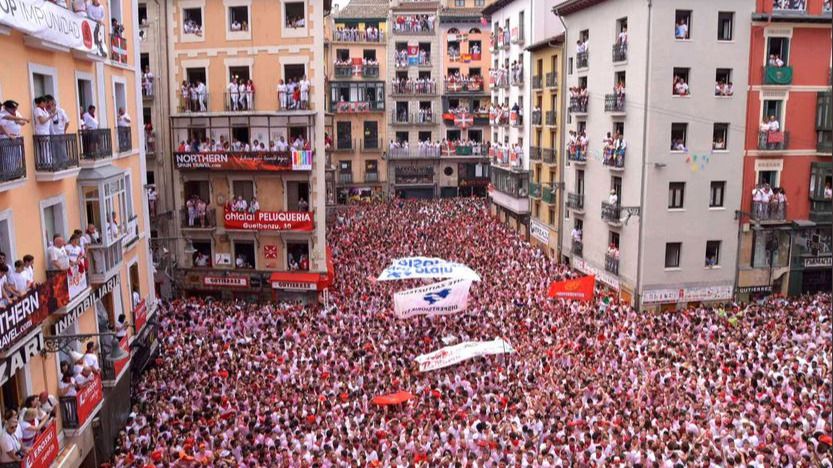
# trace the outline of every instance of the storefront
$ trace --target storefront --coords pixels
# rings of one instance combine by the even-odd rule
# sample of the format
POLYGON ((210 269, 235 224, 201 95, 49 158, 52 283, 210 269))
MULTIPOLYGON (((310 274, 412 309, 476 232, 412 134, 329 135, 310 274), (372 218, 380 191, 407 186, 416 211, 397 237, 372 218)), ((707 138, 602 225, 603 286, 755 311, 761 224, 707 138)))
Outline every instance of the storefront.
POLYGON ((681 309, 689 305, 700 303, 715 304, 732 301, 733 297, 734 289, 733 285, 729 285, 702 286, 675 288, 647 289, 642 291, 641 300, 641 305, 646 308, 665 310, 681 309))

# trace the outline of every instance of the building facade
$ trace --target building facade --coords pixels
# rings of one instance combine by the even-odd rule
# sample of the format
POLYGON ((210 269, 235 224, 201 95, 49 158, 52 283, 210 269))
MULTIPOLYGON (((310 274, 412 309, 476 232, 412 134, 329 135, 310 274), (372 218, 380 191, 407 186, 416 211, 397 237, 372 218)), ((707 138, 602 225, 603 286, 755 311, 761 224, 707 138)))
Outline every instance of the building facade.
POLYGON ((387 161, 382 157, 385 146, 387 125, 386 110, 386 79, 388 71, 387 41, 388 37, 388 2, 376 0, 356 0, 331 15, 326 44, 328 59, 326 65, 329 94, 326 99, 327 110, 331 120, 327 127, 326 148, 331 162, 335 167, 335 201, 340 204, 353 200, 370 200, 383 196, 387 188, 387 161))
POLYGON ((758 1, 752 21, 749 67, 750 86, 748 96, 742 201, 740 208, 740 254, 738 264, 738 293, 743 300, 772 293, 796 295, 830 289, 833 282, 831 256, 831 189, 833 174, 831 136, 832 122, 830 85, 831 25, 830 2, 812 1, 804 2, 758 1))
POLYGON ((564 120, 568 166, 565 171, 566 208, 563 224, 562 250, 576 269, 592 274, 624 298, 647 307, 675 307, 685 303, 731 300, 733 294, 737 244, 735 209, 741 202, 740 186, 732 181, 741 174, 746 102, 744 93, 717 92, 718 84, 731 82, 737 91, 747 88, 746 62, 749 51, 750 16, 754 7, 754 1, 705 1, 688 5, 624 0, 620 1, 567 1, 554 9, 566 22, 567 77, 564 87, 570 92, 569 117, 564 120), (699 51, 713 50, 717 53, 695 53, 699 51))
POLYGON ((184 0, 174 2, 168 10, 168 37, 170 53, 166 77, 172 84, 168 98, 171 111, 169 127, 174 171, 172 186, 178 242, 176 284, 186 294, 210 294, 227 297, 306 297, 327 287, 331 277, 325 242, 324 84, 323 47, 324 24, 323 4, 319 1, 280 1, 278 6, 266 0, 215 2, 184 0))
POLYGON ((27 397, 45 392, 59 400, 59 407, 38 435, 21 466, 96 466, 111 455, 116 435, 124 425, 130 410, 130 375, 141 370, 155 352, 155 299, 148 243, 149 229, 144 191, 145 175, 144 135, 139 125, 142 99, 139 89, 137 2, 113 0, 86 14, 68 9, 68 2, 37 2, 25 16, 20 9, 0 11, 0 42, 7 65, 0 74, 0 101, 4 101, 0 134, 0 257, 2 282, 13 287, 0 302, 2 390, 0 400, 3 408, 20 408, 27 397), (73 377, 73 365, 88 348, 101 369, 84 377, 85 385, 76 391, 59 382, 73 377), (55 21, 41 22, 37 18, 51 18, 55 21))
POLYGON ((561 243, 560 239, 561 201, 563 194, 563 156, 559 123, 559 116, 563 116, 562 107, 563 100, 559 88, 559 78, 562 74, 563 54, 563 34, 555 37, 547 37, 526 48, 531 55, 531 68, 529 80, 532 96, 526 114, 530 116, 529 154, 530 166, 530 190, 531 206, 530 241, 542 248, 552 258, 560 258, 561 243))

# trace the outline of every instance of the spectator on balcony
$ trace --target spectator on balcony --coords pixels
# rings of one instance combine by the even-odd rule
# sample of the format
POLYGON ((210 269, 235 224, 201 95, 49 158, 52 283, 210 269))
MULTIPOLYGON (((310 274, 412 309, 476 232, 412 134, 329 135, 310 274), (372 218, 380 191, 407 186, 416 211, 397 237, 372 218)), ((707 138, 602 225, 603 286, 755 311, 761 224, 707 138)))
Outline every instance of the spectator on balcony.
POLYGON ((583 233, 581 228, 577 226, 574 226, 571 232, 571 238, 573 242, 581 243, 582 241, 583 233))
POLYGON ((304 212, 310 211, 309 210, 309 205, 307 201, 306 201, 304 197, 300 197, 298 201, 298 207, 299 211, 304 212))
POLYGON ((37 147, 37 152, 40 162, 48 166, 52 165, 51 143, 48 138, 51 132, 51 124, 53 117, 56 117, 55 113, 49 109, 46 97, 38 97, 34 99, 33 120, 33 132, 35 136, 45 137, 40 139, 35 139, 37 147))
POLYGON ((87 0, 71 0, 71 7, 72 11, 82 16, 86 16, 87 6, 87 0))
POLYGON ((123 107, 119 107, 118 112, 117 122, 117 126, 123 128, 130 127, 132 123, 132 119, 123 107))
POLYGON ((236 268, 249 269, 253 268, 247 256, 242 253, 240 253, 236 256, 235 263, 236 268))
POLYGON ((671 149, 673 151, 679 151, 683 152, 687 151, 687 149, 682 139, 681 138, 677 138, 672 140, 671 149))
POLYGON ((725 141, 722 137, 718 137, 714 142, 713 140, 713 150, 720 151, 726 150, 726 145, 725 141))
POLYGON ((227 91, 230 101, 230 107, 233 112, 239 110, 239 95, 237 79, 232 76, 227 86, 227 91))
POLYGON ((85 353, 83 357, 84 367, 91 369, 92 373, 99 374, 101 370, 100 368, 99 359, 97 353, 97 347, 95 342, 91 341, 86 343, 85 353))
POLYGON ((607 165, 611 165, 613 161, 614 155, 614 140, 611 134, 611 132, 607 132, 606 136, 603 139, 603 162, 607 165))
POLYGON ((16 260, 14 263, 14 267, 13 271, 8 272, 6 276, 6 280, 3 287, 6 289, 6 295, 13 301, 18 298, 23 297, 28 291, 28 283, 26 277, 23 273, 24 268, 22 260, 16 260))
POLYGON ((14 464, 21 463, 25 456, 26 450, 23 446, 21 439, 18 435, 20 431, 18 417, 7 417, 5 423, 5 429, 0 437, 0 463, 5 464, 14 464))
POLYGON ((588 41, 582 40, 584 39, 579 38, 577 41, 576 49, 576 53, 579 54, 583 54, 587 52, 588 50, 588 41))
POLYGON ((95 379, 95 374, 91 368, 83 364, 84 362, 83 357, 80 363, 82 364, 80 372, 76 375, 74 377, 77 384, 80 389, 86 387, 92 383, 95 379))
POLYGON ((186 34, 193 34, 198 36, 202 36, 202 25, 198 23, 193 19, 189 18, 186 18, 183 24, 183 32, 186 34))
POLYGON ((759 183, 752 189, 753 209, 753 216, 757 219, 767 219, 769 215, 769 209, 773 194, 769 184, 763 183, 759 183))
POLYGON ((207 89, 205 85, 200 79, 196 80, 196 85, 194 89, 194 94, 192 94, 192 98, 196 97, 199 107, 200 112, 204 112, 207 110, 206 105, 206 101, 207 89))
POLYGON ((608 247, 606 252, 609 258, 610 258, 614 260, 618 260, 619 258, 619 249, 617 245, 613 243, 611 243, 608 247))
POLYGON ((768 65, 772 67, 777 67, 779 68, 784 66, 785 64, 783 60, 781 58, 779 54, 770 54, 768 61, 768 65))
POLYGON ((623 25, 621 30, 617 36, 617 40, 616 44, 618 48, 623 49, 627 48, 628 40, 627 26, 623 25))
POLYGON ((86 112, 82 116, 83 121, 85 130, 95 130, 99 128, 99 123, 97 118, 95 114, 96 112, 96 107, 93 105, 89 105, 86 112))
POLYGON ((770 211, 773 219, 783 220, 785 217, 788 200, 783 187, 777 187, 773 190, 773 194, 770 200, 770 211))
POLYGON ((578 152, 578 159, 583 161, 587 159, 588 148, 589 144, 589 138, 584 130, 582 131, 578 138, 577 146, 578 152))
POLYGON ((55 418, 59 402, 57 398, 50 394, 46 391, 42 391, 42 392, 38 394, 38 398, 37 403, 39 407, 41 414, 45 414, 47 418, 55 418))
POLYGON ((157 213, 156 210, 156 205, 158 198, 158 193, 156 190, 154 185, 149 185, 147 193, 147 197, 149 208, 149 212, 150 216, 155 217, 157 213))
POLYGON ((115 18, 111 18, 111 31, 114 37, 116 37, 120 39, 123 38, 124 26, 115 18))
POLYGON ((618 206, 619 202, 619 197, 616 190, 611 188, 608 199, 608 203, 612 206, 618 206))
POLYGON ((81 235, 74 233, 70 236, 69 243, 64 248, 68 258, 70 267, 80 267, 83 274, 83 269, 84 255, 83 257, 84 250, 81 245, 81 235))
POLYGON ((305 75, 302 78, 299 84, 300 92, 300 108, 305 110, 309 108, 309 103, 311 83, 305 75))
POLYGON ((617 131, 613 143, 613 147, 614 163, 616 167, 623 167, 627 144, 620 132, 617 131))
MULTIPOLYGON (((69 119, 64 109, 57 105, 55 98, 51 95, 44 96, 47 102, 48 109, 52 114, 52 118, 50 124, 50 135, 62 135, 66 134, 69 127, 69 119)), ((53 148, 53 155, 57 163, 66 159, 66 147, 57 141, 53 148)))
MULTIPOLYGON (((128 329, 128 325, 126 321, 126 317, 124 313, 119 314, 114 327, 114 331, 116 339, 120 342, 127 334, 128 329)), ((137 306, 134 304, 134 308, 137 306)))
POLYGON ((246 212, 248 209, 248 204, 246 200, 241 196, 243 195, 238 195, 234 201, 231 208, 235 212, 246 212))
POLYGON ((689 87, 685 80, 679 76, 675 76, 673 86, 673 94, 679 96, 688 96, 690 92, 689 87))
POLYGON ((675 39, 689 39, 689 31, 688 33, 689 28, 685 18, 680 18, 678 22, 676 23, 675 28, 675 39))
POLYGON ((194 265, 198 267, 205 267, 209 266, 210 262, 210 258, 205 252, 197 251, 195 255, 194 261, 194 265))
POLYGON ((50 270, 66 270, 70 267, 69 258, 66 251, 64 237, 60 234, 53 235, 52 243, 47 250, 47 268, 50 270))
POLYGON ((6 100, 2 105, 2 110, 0 110, 0 139, 4 139, 17 138, 21 136, 21 127, 30 121, 22 117, 22 116, 18 111, 18 102, 11 100, 6 100))
POLYGON ((831 183, 827 182, 824 189, 823 196, 824 199, 829 200, 833 197, 833 188, 831 188, 831 183))
POLYGON ((155 77, 151 71, 150 72, 149 66, 145 66, 144 71, 142 77, 142 88, 144 96, 153 96, 153 85, 155 77))
POLYGON ((27 289, 33 288, 34 284, 34 270, 33 266, 34 258, 31 254, 25 254, 22 259, 24 267, 23 274, 26 280, 27 289))
POLYGON ((91 0, 87 5, 86 10, 88 18, 93 21, 99 24, 103 24, 103 21, 105 17, 105 11, 103 5, 101 5, 100 0, 91 0))

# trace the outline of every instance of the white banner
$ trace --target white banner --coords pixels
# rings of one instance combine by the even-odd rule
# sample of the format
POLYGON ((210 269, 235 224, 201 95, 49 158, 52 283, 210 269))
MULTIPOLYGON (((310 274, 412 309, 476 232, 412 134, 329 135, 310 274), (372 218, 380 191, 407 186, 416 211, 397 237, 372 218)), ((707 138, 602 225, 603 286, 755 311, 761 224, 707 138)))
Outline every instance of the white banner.
POLYGON ((378 281, 423 278, 446 278, 467 279, 473 281, 480 281, 481 279, 477 273, 465 265, 453 262, 449 262, 440 258, 426 257, 407 257, 396 260, 387 268, 378 276, 378 281))
POLYGON ((466 310, 469 293, 472 281, 467 279, 450 279, 430 285, 406 290, 394 294, 394 311, 396 316, 401 319, 406 319, 418 315, 426 315, 433 316, 457 313, 466 310))
POLYGON ((472 358, 481 356, 516 352, 509 343, 500 338, 494 340, 481 342, 465 342, 455 345, 445 347, 431 353, 418 356, 415 360, 419 365, 419 372, 425 372, 450 366, 472 358))
POLYGON ((45 0, 16 0, 12 2, 0 1, 0 23, 37 38, 65 47, 78 50, 103 57, 107 57, 107 50, 104 37, 105 26, 90 20, 67 9, 45 0))

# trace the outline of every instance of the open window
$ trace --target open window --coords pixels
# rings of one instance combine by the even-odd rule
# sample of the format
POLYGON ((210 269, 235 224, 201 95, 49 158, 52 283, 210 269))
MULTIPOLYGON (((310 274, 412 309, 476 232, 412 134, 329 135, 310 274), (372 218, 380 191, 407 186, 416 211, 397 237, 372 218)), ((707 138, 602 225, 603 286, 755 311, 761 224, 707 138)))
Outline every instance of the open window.
POLYGON ((675 38, 678 40, 687 40, 691 38, 692 14, 692 10, 676 10, 675 15, 675 25, 674 29, 675 33, 675 38))
POLYGON ((287 82, 291 81, 298 82, 306 76, 306 68, 304 64, 286 64, 283 66, 284 70, 284 80, 287 82))
POLYGON ((715 83, 715 96, 733 96, 732 68, 716 68, 715 83))
POLYGON ((192 246, 194 250, 192 255, 193 267, 212 267, 214 258, 213 257, 213 252, 211 240, 192 240, 192 246))
POLYGON ((245 6, 232 6, 228 8, 228 30, 232 32, 247 32, 249 29, 249 7, 244 5, 245 6))
POLYGON ((305 2, 284 2, 284 9, 285 27, 292 29, 298 29, 306 27, 305 14, 305 2))
POLYGON ((769 37, 767 40, 767 49, 768 65, 773 66, 786 66, 789 62, 789 52, 790 38, 784 37, 769 37))
POLYGON ((138 263, 134 263, 130 265, 129 272, 129 284, 131 295, 131 309, 135 309, 142 302, 142 294, 138 263))
POLYGON ((309 270, 309 243, 306 241, 287 241, 286 245, 287 257, 287 269, 291 271, 296 270, 300 270, 304 271, 309 270))
POLYGON ((705 261, 705 267, 714 267, 719 265, 720 257, 720 253, 721 241, 717 240, 711 240, 706 242, 705 261))
POLYGON ((236 240, 233 242, 234 258, 234 265, 236 269, 255 269, 255 243, 252 241, 246 241, 236 240))
POLYGON ((308 182, 292 181, 287 181, 286 183, 287 211, 310 211, 309 196, 310 188, 308 182))
POLYGON ((734 20, 734 12, 718 12, 718 41, 729 41, 733 40, 734 20))
POLYGON ((671 151, 680 151, 682 152, 687 151, 686 141, 687 137, 687 133, 688 123, 672 123, 671 132, 671 151))
POLYGON ((728 145, 729 127, 729 123, 714 123, 713 132, 713 140, 712 149, 716 151, 723 151, 727 150, 728 145))
POLYGON ((182 10, 183 18, 183 33, 187 35, 202 36, 203 34, 203 13, 202 8, 185 8, 182 10))
POLYGON ((689 84, 690 69, 688 68, 675 67, 673 70, 673 86, 672 91, 674 96, 690 96, 690 82, 689 84))
MULTIPOLYGON (((52 245, 54 239, 56 235, 65 236, 67 233, 67 227, 65 224, 65 208, 63 200, 55 199, 42 203, 41 209, 43 222, 45 252, 48 246, 52 245)), ((7 258, 7 264, 12 264, 15 258, 7 258)))

